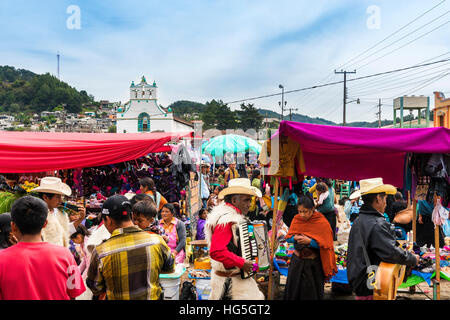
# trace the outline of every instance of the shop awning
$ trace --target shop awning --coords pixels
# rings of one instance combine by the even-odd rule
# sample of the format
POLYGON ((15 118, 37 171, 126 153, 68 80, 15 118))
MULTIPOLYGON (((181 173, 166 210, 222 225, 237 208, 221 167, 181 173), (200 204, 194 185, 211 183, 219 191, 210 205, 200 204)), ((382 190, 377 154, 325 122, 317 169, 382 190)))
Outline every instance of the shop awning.
POLYGON ((180 133, 170 133, 160 132, 135 134, 131 133, 64 133, 42 132, 16 132, 0 131, 0 173, 39 172, 84 167, 91 167, 116 163, 136 159, 150 153, 166 151, 170 150, 165 144, 169 142, 177 142, 179 138, 192 136, 192 132, 180 133))
POLYGON ((441 127, 435 128, 358 128, 309 124, 287 121, 282 121, 278 131, 272 138, 279 134, 290 137, 300 144, 305 164, 305 175, 355 181, 368 178, 382 177, 385 183, 389 183, 402 188, 405 165, 405 157, 407 153, 450 153, 450 129, 441 127))

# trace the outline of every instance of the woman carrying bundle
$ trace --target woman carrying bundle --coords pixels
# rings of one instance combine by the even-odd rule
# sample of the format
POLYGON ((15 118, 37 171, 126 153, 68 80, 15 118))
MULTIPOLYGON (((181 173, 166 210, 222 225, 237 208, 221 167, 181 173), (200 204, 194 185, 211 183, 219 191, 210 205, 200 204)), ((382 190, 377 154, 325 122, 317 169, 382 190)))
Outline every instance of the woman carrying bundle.
POLYGON ((300 196, 298 202, 298 214, 293 218, 286 238, 288 242, 293 243, 295 249, 290 263, 284 298, 286 300, 322 300, 324 297, 324 282, 329 279, 337 272, 336 259, 333 244, 333 233, 327 219, 321 214, 314 209, 314 203, 312 199, 306 196, 300 196))

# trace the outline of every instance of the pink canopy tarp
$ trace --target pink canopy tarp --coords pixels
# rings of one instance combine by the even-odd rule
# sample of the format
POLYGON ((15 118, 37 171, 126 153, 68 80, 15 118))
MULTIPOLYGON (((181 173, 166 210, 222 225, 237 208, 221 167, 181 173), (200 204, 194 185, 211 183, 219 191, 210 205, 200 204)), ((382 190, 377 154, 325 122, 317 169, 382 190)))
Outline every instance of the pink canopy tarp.
POLYGON ((149 153, 170 151, 170 147, 164 145, 170 141, 177 142, 179 138, 191 136, 191 132, 181 133, 167 133, 163 132, 145 133, 65 133, 43 132, 16 132, 0 131, 0 172, 6 173, 39 172, 84 167, 90 167, 123 162, 136 159, 149 153))
POLYGON ((450 153, 450 129, 441 127, 435 128, 361 128, 318 125, 286 121, 282 121, 277 132, 272 139, 278 134, 290 137, 300 144, 303 154, 306 168, 305 175, 355 181, 376 177, 382 177, 384 182, 400 188, 403 187, 405 157, 407 153, 450 153))

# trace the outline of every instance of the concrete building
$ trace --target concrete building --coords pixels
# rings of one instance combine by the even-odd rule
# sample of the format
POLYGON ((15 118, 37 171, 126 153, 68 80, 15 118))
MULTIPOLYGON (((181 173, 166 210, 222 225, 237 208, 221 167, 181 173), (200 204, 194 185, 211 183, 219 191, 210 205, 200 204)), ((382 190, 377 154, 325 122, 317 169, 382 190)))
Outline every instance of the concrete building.
POLYGON ((130 100, 122 106, 117 109, 116 117, 117 129, 117 133, 135 133, 160 131, 165 132, 184 132, 193 131, 193 123, 185 121, 174 116, 173 112, 170 108, 166 109, 158 105, 157 97, 158 89, 155 81, 152 85, 147 83, 145 77, 143 76, 140 83, 136 85, 133 81, 130 87, 130 100))
POLYGON ((402 96, 394 99, 393 108, 394 115, 393 120, 393 128, 397 127, 396 118, 397 120, 397 111, 399 111, 400 119, 399 127, 401 128, 405 127, 404 124, 404 111, 408 109, 412 115, 413 110, 418 110, 418 121, 416 127, 429 127, 430 105, 430 101, 429 97, 423 96, 402 96), (421 114, 422 110, 425 110, 425 120, 421 119, 421 114))
POLYGON ((434 116, 434 127, 443 127, 450 128, 450 98, 445 99, 444 93, 440 92, 434 92, 435 99, 434 116))
POLYGON ((15 119, 13 116, 5 115, 0 115, 0 130, 4 130, 13 126, 13 121, 14 123, 15 119))

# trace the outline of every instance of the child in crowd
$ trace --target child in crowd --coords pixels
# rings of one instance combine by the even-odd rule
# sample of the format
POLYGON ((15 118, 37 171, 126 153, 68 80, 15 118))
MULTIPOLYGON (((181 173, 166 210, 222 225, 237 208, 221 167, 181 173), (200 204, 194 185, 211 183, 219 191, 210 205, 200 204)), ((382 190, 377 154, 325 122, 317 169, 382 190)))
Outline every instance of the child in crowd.
POLYGON ((72 242, 76 244, 75 248, 77 252, 80 259, 80 263, 79 268, 84 280, 87 273, 88 266, 90 259, 90 255, 86 245, 88 238, 90 234, 86 227, 81 224, 76 228, 76 232, 71 235, 70 238, 72 242))
POLYGON ((316 190, 318 194, 317 205, 318 206, 322 205, 324 200, 329 196, 329 192, 328 187, 324 182, 319 182, 316 187, 316 190))
POLYGON ((200 209, 200 210, 198 214, 197 229, 196 236, 196 240, 203 240, 205 239, 205 235, 204 230, 205 225, 208 212, 205 208, 200 209))
POLYGON ((213 207, 218 205, 220 202, 219 198, 218 200, 218 194, 225 188, 221 186, 216 186, 213 192, 210 196, 207 203, 207 206, 209 209, 213 207))
POLYGON ((168 243, 168 237, 163 228, 163 227, 158 224, 155 218, 157 214, 156 206, 151 203, 147 201, 140 201, 135 204, 132 208, 133 223, 143 230, 151 233, 159 235, 168 243))

